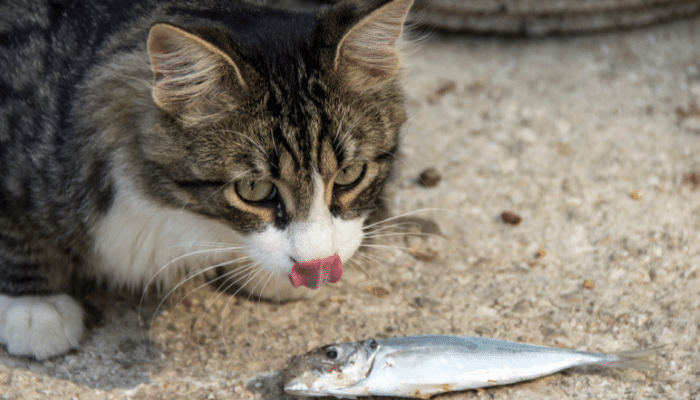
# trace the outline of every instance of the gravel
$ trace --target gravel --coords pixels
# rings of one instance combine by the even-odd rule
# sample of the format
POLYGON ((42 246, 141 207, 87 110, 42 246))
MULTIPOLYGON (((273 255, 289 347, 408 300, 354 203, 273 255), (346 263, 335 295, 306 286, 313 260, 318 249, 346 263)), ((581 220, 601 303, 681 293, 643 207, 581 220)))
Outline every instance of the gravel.
POLYGON ((388 199, 394 212, 435 221, 441 234, 422 235, 399 229, 380 243, 392 247, 375 248, 348 265, 341 283, 323 289, 313 300, 276 304, 242 296, 235 297, 193 284, 169 297, 160 307, 158 299, 147 298, 141 307, 138 296, 118 295, 96 300, 105 315, 79 350, 42 363, 10 357, 0 349, 0 399, 284 399, 279 372, 292 356, 331 342, 421 334, 464 334, 594 351, 610 352, 669 344, 656 356, 661 372, 572 370, 527 383, 442 395, 441 399, 700 398, 700 295, 700 190, 695 178, 700 170, 700 116, 691 112, 700 101, 700 18, 634 31, 538 40, 428 35, 406 59, 407 122, 400 171, 388 199), (417 183, 416 175, 432 166, 441 174, 440 185, 429 189, 417 183), (519 225, 504 224, 500 214, 507 209, 523 217, 519 225))

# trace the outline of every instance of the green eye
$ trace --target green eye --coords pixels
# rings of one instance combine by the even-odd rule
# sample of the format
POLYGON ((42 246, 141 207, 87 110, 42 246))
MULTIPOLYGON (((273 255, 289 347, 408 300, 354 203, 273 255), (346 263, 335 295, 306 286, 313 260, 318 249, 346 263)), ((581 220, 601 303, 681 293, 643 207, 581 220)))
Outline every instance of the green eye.
POLYGON ((263 179, 261 180, 244 180, 236 182, 235 186, 238 196, 247 201, 254 202, 258 202, 272 198, 276 192, 276 187, 271 181, 263 179))
POLYGON ((340 170, 337 175, 335 180, 335 184, 343 186, 344 185, 349 185, 356 182, 362 175, 364 170, 365 164, 364 162, 355 162, 340 170))

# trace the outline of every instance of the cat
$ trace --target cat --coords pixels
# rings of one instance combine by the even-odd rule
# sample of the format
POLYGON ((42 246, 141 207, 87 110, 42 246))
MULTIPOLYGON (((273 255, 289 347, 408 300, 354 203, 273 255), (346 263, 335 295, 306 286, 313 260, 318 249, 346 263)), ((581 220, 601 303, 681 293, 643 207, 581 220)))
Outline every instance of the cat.
POLYGON ((220 275, 248 293, 276 301, 308 297, 317 287, 340 280, 342 268, 363 242, 363 224, 378 206, 384 184, 392 171, 401 127, 406 119, 399 78, 403 29, 412 0, 348 1, 313 11, 285 11, 248 3, 219 0, 148 0, 132 1, 12 0, 0 3, 0 341, 10 353, 42 360, 76 348, 86 333, 84 308, 78 295, 85 282, 125 288, 171 287, 191 274, 220 275))

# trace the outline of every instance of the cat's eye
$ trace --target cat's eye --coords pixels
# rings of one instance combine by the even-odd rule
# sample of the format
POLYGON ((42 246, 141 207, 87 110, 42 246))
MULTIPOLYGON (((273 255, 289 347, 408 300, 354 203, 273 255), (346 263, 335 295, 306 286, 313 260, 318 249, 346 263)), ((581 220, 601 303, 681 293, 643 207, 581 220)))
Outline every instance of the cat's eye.
POLYGON ((272 199, 276 193, 276 187, 271 181, 264 179, 259 180, 243 180, 236 182, 235 186, 238 196, 247 201, 252 202, 258 202, 272 199))
POLYGON ((335 184, 343 186, 352 184, 359 180, 363 174, 365 167, 365 163, 357 161, 341 169, 338 173, 335 180, 335 184))

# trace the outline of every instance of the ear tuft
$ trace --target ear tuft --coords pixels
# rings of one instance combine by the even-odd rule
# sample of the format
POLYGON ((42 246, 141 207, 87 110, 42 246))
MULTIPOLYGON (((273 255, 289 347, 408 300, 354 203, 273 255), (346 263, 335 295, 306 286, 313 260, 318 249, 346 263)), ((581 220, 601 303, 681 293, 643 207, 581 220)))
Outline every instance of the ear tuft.
POLYGON ((401 56, 399 47, 405 22, 413 0, 393 0, 374 11, 361 20, 342 38, 336 52, 335 65, 336 70, 342 74, 353 91, 363 91, 374 87, 391 80, 398 74, 401 64, 401 56))
POLYGON ((167 24, 156 24, 151 28, 147 45, 155 80, 152 93, 155 103, 163 110, 176 114, 186 120, 199 121, 215 117, 230 108, 233 102, 228 89, 223 84, 228 76, 233 75, 236 83, 245 90, 245 84, 235 63, 228 55, 212 44, 197 36, 181 29, 167 24))

